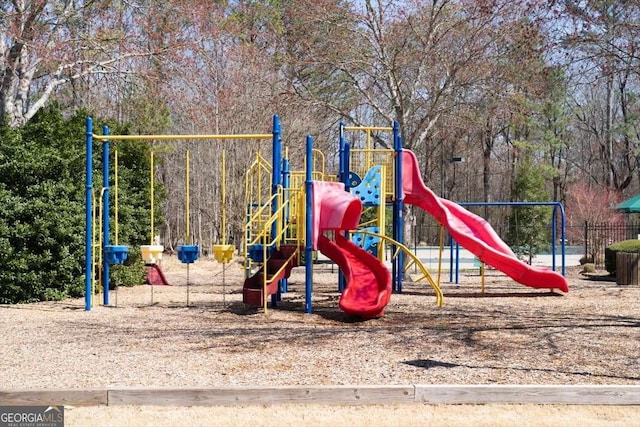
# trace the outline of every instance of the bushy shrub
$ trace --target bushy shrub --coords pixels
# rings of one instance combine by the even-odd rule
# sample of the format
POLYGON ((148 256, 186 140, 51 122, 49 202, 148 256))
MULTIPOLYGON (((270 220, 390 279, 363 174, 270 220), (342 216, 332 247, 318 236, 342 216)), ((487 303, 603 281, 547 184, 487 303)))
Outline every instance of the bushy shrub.
POLYGON ((592 255, 585 255, 587 256, 582 256, 579 261, 580 266, 581 265, 584 265, 588 263, 594 263, 594 259, 592 255))
POLYGON ((145 276, 144 262, 143 264, 139 246, 131 247, 130 246, 127 258, 122 265, 112 265, 110 268, 110 288, 113 289, 117 286, 133 286, 141 284, 144 280, 145 276))
POLYGON ((608 272, 612 275, 616 275, 616 254, 619 252, 631 253, 635 253, 640 252, 640 240, 634 239, 630 240, 627 240, 614 243, 605 248, 605 267, 608 272))
MULTIPOLYGON (((42 110, 22 128, 16 128, 0 123, 0 303, 32 302, 82 296, 84 292, 85 208, 85 112, 80 112, 66 120, 55 106, 42 110)), ((133 251, 129 262, 112 272, 119 284, 142 283, 143 267, 135 248, 149 239, 149 174, 148 145, 130 142, 121 145, 120 195, 119 241, 130 246, 133 251)), ((94 188, 100 193, 101 150, 97 147, 94 151, 94 188)), ((158 216, 156 223, 161 224, 158 216)))
POLYGON ((68 296, 80 296, 83 289, 83 270, 82 266, 84 243, 84 194, 83 177, 84 165, 82 145, 83 122, 76 117, 66 121, 55 111, 45 110, 24 127, 19 129, 0 125, 0 237, 0 303, 29 302, 50 299, 58 299, 68 296))

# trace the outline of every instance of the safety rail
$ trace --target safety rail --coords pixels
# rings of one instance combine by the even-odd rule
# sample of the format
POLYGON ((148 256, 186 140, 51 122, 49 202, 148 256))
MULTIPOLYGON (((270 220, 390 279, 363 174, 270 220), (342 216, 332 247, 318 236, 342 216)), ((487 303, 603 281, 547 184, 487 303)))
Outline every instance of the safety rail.
POLYGON ((436 296, 436 305, 440 307, 443 305, 443 295, 439 285, 434 280, 426 268, 415 254, 408 248, 404 245, 385 235, 364 230, 352 230, 352 233, 360 233, 377 237, 382 240, 386 240, 390 245, 396 246, 396 250, 392 256, 395 259, 401 250, 413 260, 404 267, 405 271, 414 264, 419 268, 423 275, 417 280, 414 282, 418 282, 424 278, 426 278, 431 287, 434 289, 436 296))
POLYGON ((374 165, 383 165, 385 170, 384 178, 385 188, 385 198, 389 199, 393 197, 394 185, 394 165, 395 151, 386 149, 352 149, 350 152, 350 170, 362 178, 374 165))
POLYGON ((256 153, 256 158, 249 168, 245 176, 245 206, 249 206, 249 214, 251 214, 251 206, 255 204, 259 205, 264 204, 271 194, 271 176, 272 168, 270 164, 260 153, 256 153))
MULTIPOLYGON (((266 265, 272 247, 277 249, 283 244, 295 244, 298 248, 297 253, 304 239, 304 227, 300 227, 304 222, 304 193, 301 188, 293 189, 284 189, 279 186, 276 194, 272 195, 270 199, 256 210, 248 219, 245 230, 246 242, 245 240, 246 276, 249 277, 253 268, 253 262, 248 253, 251 247, 258 246, 262 252, 261 263, 265 269, 265 273, 262 278, 263 282, 264 309, 266 313, 268 277, 266 273, 266 265), (274 202, 278 209, 273 211, 274 202)), ((287 268, 286 263, 274 272, 269 272, 273 277, 282 273, 283 269, 287 268)))

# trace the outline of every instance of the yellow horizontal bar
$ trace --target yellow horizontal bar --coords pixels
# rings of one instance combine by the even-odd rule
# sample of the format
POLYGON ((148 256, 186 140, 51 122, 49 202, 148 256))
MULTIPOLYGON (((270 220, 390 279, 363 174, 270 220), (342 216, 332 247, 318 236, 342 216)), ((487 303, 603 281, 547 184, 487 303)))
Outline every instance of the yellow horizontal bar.
POLYGON ((273 135, 271 134, 228 134, 206 135, 99 135, 93 134, 93 139, 104 140, 108 140, 112 141, 117 140, 178 140, 182 139, 193 140, 210 140, 233 139, 272 139, 273 135))
POLYGON ((390 131, 394 129, 391 127, 368 127, 350 126, 346 126, 344 129, 348 131, 354 131, 358 130, 367 131, 367 130, 372 131, 390 131))

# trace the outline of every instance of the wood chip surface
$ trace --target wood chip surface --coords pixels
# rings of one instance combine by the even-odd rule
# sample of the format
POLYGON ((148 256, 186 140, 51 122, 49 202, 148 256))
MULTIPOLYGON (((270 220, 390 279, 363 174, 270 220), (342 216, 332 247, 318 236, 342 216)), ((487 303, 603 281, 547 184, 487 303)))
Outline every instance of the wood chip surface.
POLYGON ((578 267, 569 270, 570 292, 564 296, 522 286, 496 271, 487 271, 485 292, 481 294, 481 279, 477 270, 462 273, 460 284, 442 283, 445 305, 437 308, 434 293, 424 282, 405 282, 402 294, 394 294, 383 318, 365 321, 348 320, 338 307, 337 268, 325 264, 314 269, 313 314, 304 314, 304 268, 295 269, 281 303, 266 314, 242 305, 243 269, 239 258, 223 268, 215 260, 204 258, 189 266, 189 283, 187 287, 187 266, 168 256, 162 264, 171 286, 120 287, 110 294, 111 307, 99 306, 100 296, 91 312, 84 311, 84 299, 19 305, 0 305, 0 389, 107 387, 115 386, 208 387, 236 385, 449 384, 640 384, 640 287, 625 286, 580 275, 578 267))

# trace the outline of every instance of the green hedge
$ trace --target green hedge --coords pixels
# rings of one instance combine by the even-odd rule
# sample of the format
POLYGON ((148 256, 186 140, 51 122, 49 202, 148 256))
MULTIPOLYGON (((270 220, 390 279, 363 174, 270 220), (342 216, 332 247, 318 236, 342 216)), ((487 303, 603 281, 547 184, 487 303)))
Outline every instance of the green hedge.
MULTIPOLYGON (((0 304, 31 302, 83 296, 84 292, 85 180, 85 112, 80 112, 66 119, 54 105, 42 110, 23 127, 14 128, 0 122, 0 304)), ((149 241, 149 145, 131 141, 119 143, 119 241, 130 246, 132 251, 125 266, 113 266, 110 277, 120 285, 131 285, 143 283, 144 271, 137 247, 149 241)), ((94 189, 99 196, 101 185, 101 146, 96 142, 94 152, 94 189)), ((156 183, 156 203, 160 202, 164 193, 159 183, 156 183)), ((162 220, 159 208, 156 212, 156 224, 160 224, 162 220)), ((115 124, 112 133, 122 133, 115 124)))
POLYGON ((616 255, 618 252, 631 253, 636 253, 640 252, 640 240, 632 239, 633 240, 628 240, 617 242, 605 248, 605 267, 608 272, 612 275, 616 275, 616 255))

